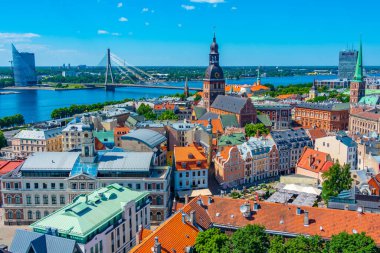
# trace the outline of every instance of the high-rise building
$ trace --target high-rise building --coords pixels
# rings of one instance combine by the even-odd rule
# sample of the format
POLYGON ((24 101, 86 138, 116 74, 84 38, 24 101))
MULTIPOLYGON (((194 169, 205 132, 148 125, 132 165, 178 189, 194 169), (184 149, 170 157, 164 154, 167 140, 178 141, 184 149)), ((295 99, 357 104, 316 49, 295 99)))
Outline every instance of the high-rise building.
POLYGON ((357 50, 344 50, 339 52, 339 58, 338 75, 339 79, 343 79, 352 80, 354 76, 356 63, 357 62, 358 52, 357 50))
POLYGON ((209 61, 209 65, 205 72, 205 76, 203 84, 203 90, 204 94, 203 95, 204 107, 208 110, 218 95, 225 95, 225 81, 223 71, 219 64, 219 58, 218 45, 216 42, 216 38, 214 33, 213 41, 210 47, 209 61))
POLYGON ((350 88, 350 103, 355 104, 359 102, 361 98, 365 96, 365 83, 363 79, 363 75, 362 54, 362 43, 360 40, 360 46, 357 59, 353 81, 351 81, 350 88))
POLYGON ((18 52, 18 51, 12 43, 13 66, 14 78, 15 86, 28 86, 37 84, 37 79, 35 67, 35 57, 33 53, 22 52, 18 52))

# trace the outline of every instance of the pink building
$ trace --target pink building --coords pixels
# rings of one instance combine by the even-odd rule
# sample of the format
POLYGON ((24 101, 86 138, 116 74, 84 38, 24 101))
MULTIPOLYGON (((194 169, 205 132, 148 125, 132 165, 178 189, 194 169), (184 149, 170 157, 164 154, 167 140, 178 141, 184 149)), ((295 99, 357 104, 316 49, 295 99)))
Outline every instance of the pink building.
POLYGON ((214 160, 215 170, 215 176, 218 182, 225 188, 234 186, 239 185, 244 183, 244 170, 245 162, 241 156, 239 151, 236 146, 225 146, 216 156, 214 160))

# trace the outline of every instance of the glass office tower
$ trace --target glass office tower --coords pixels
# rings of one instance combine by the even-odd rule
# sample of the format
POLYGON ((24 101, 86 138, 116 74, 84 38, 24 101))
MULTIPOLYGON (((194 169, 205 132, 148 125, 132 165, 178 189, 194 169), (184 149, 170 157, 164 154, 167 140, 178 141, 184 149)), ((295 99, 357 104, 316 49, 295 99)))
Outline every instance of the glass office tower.
POLYGON ((19 52, 17 50, 13 44, 12 44, 13 66, 13 70, 14 76, 15 86, 27 86, 36 85, 37 83, 37 79, 35 67, 35 57, 33 53, 19 52))

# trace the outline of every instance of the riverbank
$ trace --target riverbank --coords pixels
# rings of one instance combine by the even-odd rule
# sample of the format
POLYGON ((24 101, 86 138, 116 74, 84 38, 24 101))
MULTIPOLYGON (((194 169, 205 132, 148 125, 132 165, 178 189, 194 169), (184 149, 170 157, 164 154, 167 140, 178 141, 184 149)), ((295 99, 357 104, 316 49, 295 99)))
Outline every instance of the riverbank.
POLYGON ((48 86, 8 86, 1 89, 6 90, 43 90, 56 91, 60 91, 79 90, 98 89, 104 89, 104 87, 94 86, 86 86, 75 88, 67 87, 69 88, 59 88, 48 86))
POLYGON ((6 91, 4 92, 0 92, 0 95, 9 95, 14 94, 18 94, 21 92, 10 91, 6 91))

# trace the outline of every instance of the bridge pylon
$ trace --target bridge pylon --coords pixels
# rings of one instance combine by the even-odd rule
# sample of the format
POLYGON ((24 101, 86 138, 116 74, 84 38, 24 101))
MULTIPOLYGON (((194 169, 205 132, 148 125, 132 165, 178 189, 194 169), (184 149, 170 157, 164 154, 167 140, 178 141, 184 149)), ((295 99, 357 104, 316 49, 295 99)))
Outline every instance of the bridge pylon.
POLYGON ((105 77, 105 90, 108 91, 115 91, 115 88, 113 76, 112 72, 111 57, 110 49, 108 47, 107 52, 107 63, 105 77), (110 76, 111 82, 112 83, 108 83, 108 76, 110 76))

